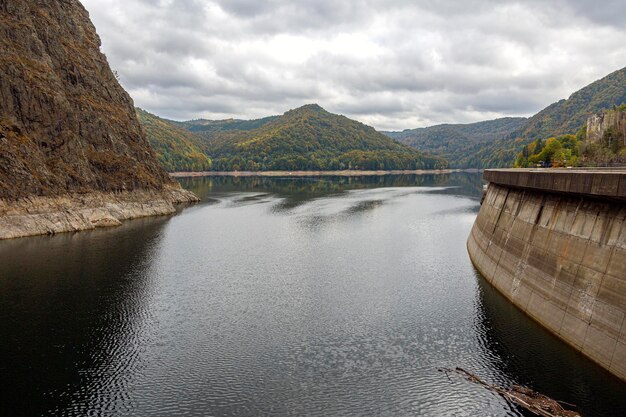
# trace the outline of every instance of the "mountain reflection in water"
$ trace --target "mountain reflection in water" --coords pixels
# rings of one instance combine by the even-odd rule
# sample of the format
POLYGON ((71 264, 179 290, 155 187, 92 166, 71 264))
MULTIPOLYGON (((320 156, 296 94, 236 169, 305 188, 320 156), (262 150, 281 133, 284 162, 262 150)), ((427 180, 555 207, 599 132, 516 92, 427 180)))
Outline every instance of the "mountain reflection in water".
POLYGON ((320 415, 524 415, 519 409, 493 394, 460 378, 447 378, 437 368, 461 366, 498 384, 523 383, 553 397, 580 405, 585 416, 618 416, 626 407, 626 387, 543 330, 508 303, 476 274, 467 255, 465 243, 477 212, 482 189, 480 174, 455 173, 443 175, 317 178, 251 178, 215 177, 184 179, 180 182, 203 198, 201 203, 184 209, 176 216, 132 221, 114 229, 0 242, 0 415, 320 415))

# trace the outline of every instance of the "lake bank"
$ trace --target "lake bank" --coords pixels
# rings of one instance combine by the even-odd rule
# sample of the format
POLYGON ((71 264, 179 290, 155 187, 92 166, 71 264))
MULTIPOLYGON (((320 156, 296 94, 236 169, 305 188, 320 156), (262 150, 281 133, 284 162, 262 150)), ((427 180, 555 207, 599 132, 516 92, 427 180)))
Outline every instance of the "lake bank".
POLYGON ((260 176, 267 177, 290 176, 298 177, 317 176, 372 176, 395 175, 413 175, 436 174, 447 174, 457 172, 477 173, 483 171, 478 169, 443 169, 439 170, 344 170, 322 171, 226 171, 181 172, 168 173, 173 178, 191 177, 214 176, 228 176, 243 177, 260 176))
POLYGON ((189 191, 172 185, 159 190, 139 190, 114 193, 96 192, 81 194, 76 193, 51 197, 35 196, 13 201, 0 199, 0 240, 52 234, 90 230, 98 228, 119 226, 124 221, 142 217, 168 215, 176 213, 176 205, 197 202, 198 198, 189 191))

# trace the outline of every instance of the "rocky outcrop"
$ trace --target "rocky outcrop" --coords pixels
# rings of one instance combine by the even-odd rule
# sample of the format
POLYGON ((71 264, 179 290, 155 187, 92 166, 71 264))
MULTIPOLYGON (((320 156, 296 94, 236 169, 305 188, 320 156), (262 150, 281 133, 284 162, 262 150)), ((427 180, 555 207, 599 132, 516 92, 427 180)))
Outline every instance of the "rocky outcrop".
POLYGON ((139 190, 114 193, 96 192, 84 194, 70 194, 57 197, 47 197, 35 196, 12 202, 0 201, 0 239, 5 239, 36 235, 62 233, 106 227, 119 226, 122 221, 140 217, 172 214, 176 212, 175 204, 197 202, 197 197, 190 192, 176 187, 160 190, 139 190))
MULTIPOLYGON (((0 235, 9 236, 22 234, 11 230, 45 230, 48 226, 34 227, 15 223, 26 218, 7 216, 8 208, 20 208, 43 215, 47 206, 54 213, 57 205, 71 211, 74 204, 65 205, 66 201, 74 201, 82 214, 91 203, 96 209, 102 201, 116 201, 125 194, 124 201, 146 204, 150 197, 162 208, 139 211, 134 209, 125 214, 113 210, 110 219, 102 218, 98 221, 86 214, 86 225, 108 225, 124 218, 153 213, 162 214, 172 210, 171 204, 181 192, 159 165, 137 120, 132 100, 119 84, 105 57, 100 51, 100 41, 85 9, 77 0, 52 0, 46 1, 12 0, 0 2, 0 200, 5 212, 2 219, 0 235)), ((69 226, 49 226, 55 231, 83 229, 81 220, 67 222, 69 226)), ((185 200, 193 199, 189 194, 185 200)))
POLYGON ((626 111, 613 110, 606 112, 592 115, 587 120, 587 124, 586 137, 589 142, 598 142, 606 137, 607 133, 611 135, 611 139, 619 140, 621 145, 626 145, 626 111))
POLYGON ((537 170, 491 170, 485 172, 485 179, 490 182, 482 205, 468 240, 468 250, 471 260, 486 280, 503 294, 514 304, 553 333, 621 379, 626 380, 626 205, 626 171, 584 172, 537 170))

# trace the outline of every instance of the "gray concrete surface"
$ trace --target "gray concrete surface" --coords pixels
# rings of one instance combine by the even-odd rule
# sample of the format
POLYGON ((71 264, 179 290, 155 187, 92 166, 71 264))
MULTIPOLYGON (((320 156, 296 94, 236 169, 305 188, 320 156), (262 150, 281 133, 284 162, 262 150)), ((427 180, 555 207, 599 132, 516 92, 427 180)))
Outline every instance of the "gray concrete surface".
POLYGON ((471 260, 484 277, 518 307, 553 333, 621 379, 626 380, 626 205, 623 199, 626 195, 626 171, 514 170, 487 170, 484 177, 490 182, 482 205, 468 240, 468 250, 471 260))

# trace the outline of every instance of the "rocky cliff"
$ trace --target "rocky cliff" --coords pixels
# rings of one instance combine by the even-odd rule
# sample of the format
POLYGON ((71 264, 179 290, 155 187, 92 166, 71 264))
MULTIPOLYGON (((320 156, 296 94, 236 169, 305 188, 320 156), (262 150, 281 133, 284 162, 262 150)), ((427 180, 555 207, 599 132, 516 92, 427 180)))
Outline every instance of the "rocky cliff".
POLYGON ((589 142, 599 142, 608 134, 614 137, 611 139, 621 139, 626 146, 626 111, 622 110, 612 110, 607 112, 592 115, 587 120, 587 124, 586 137, 589 142))
MULTIPOLYGON (((136 203, 149 205, 156 201, 158 207, 165 201, 167 208, 155 213, 148 211, 144 214, 162 214, 173 211, 172 203, 193 200, 194 196, 179 189, 159 166, 137 120, 132 100, 119 84, 100 48, 100 40, 86 10, 77 0, 32 1, 28 0, 0 0, 0 200, 0 216, 15 215, 14 207, 26 209, 36 201, 30 197, 61 198, 66 202, 64 210, 71 210, 73 200, 85 202, 85 193, 99 193, 97 200, 106 205, 108 192, 113 200, 122 193, 129 202, 136 195, 136 203)), ((47 233, 51 230, 33 228, 31 232, 25 231, 21 234, 47 233)), ((33 208, 44 215, 49 204, 33 208)))

